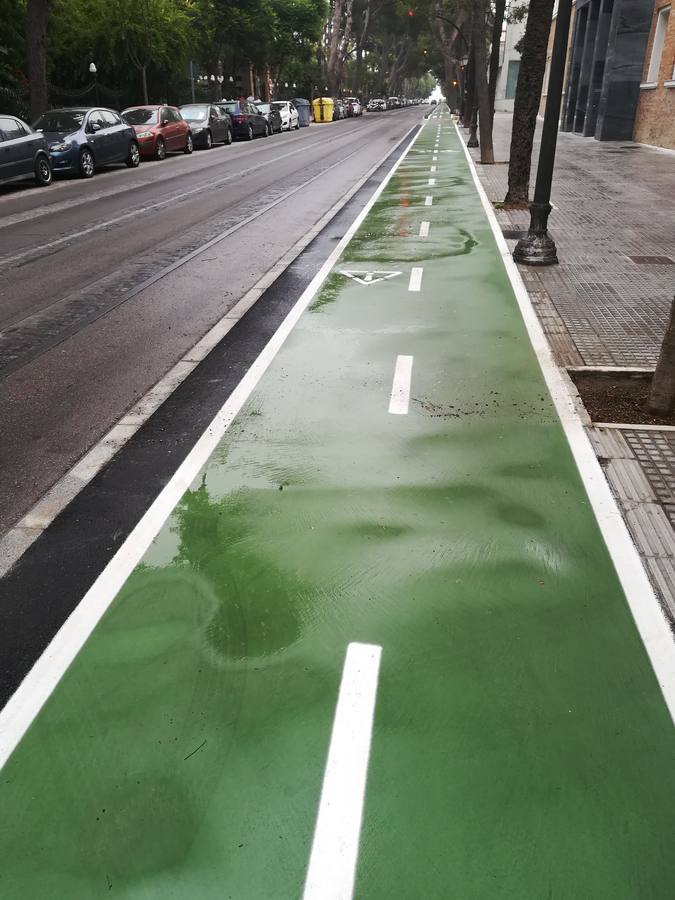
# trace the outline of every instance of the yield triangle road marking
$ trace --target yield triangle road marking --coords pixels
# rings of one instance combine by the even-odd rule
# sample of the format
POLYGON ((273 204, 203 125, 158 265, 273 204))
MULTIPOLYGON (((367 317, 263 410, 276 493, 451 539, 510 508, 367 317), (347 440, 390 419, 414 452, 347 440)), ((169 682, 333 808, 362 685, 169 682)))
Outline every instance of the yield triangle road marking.
POLYGON ((339 273, 365 286, 392 278, 401 274, 400 271, 381 270, 367 271, 343 270, 339 273))

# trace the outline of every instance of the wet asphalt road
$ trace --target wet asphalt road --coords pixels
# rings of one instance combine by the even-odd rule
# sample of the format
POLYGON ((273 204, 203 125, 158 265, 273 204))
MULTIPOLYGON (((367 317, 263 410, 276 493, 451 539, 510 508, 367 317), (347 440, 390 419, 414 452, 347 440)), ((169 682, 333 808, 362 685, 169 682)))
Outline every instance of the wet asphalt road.
POLYGON ((309 128, 293 133, 141 165, 135 172, 117 166, 103 171, 90 181, 64 180, 43 191, 27 185, 0 188, 0 404, 3 426, 0 433, 0 536, 5 532, 140 398, 384 155, 423 117, 419 107, 309 128), (236 225, 240 227, 214 246, 203 246, 236 225), (174 268, 189 253, 191 261, 174 268))

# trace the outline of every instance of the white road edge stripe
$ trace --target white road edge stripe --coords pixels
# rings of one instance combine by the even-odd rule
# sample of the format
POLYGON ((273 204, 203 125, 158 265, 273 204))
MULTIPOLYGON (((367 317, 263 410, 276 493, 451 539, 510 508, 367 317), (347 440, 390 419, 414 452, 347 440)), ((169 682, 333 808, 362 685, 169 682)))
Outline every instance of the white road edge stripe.
POLYGON ((424 271, 422 267, 412 267, 408 290, 414 292, 420 292, 421 287, 423 272, 424 271))
POLYGON ((409 152, 423 129, 422 123, 408 145, 297 301, 284 320, 195 445, 120 548, 64 623, 0 713, 0 765, 1 769, 81 648, 181 498, 208 460, 211 454, 285 342, 305 310, 314 298, 346 247, 409 152))
POLYGON ((672 718, 675 723, 675 645, 672 635, 638 553, 584 428, 567 385, 556 363, 521 276, 498 224, 494 210, 479 179, 473 160, 455 124, 455 129, 462 146, 476 187, 499 249, 533 347, 589 499, 659 685, 672 718))
POLYGON ((309 864, 302 900, 350 900, 353 896, 370 751, 380 662, 382 647, 351 642, 347 650, 332 731, 309 864))
POLYGON ((430 221, 421 221, 420 227, 419 236, 424 238, 428 237, 430 229, 430 221))
POLYGON ((399 355, 396 360, 389 405, 388 412, 393 415, 407 415, 409 408, 411 382, 413 362, 413 356, 405 355, 399 355))

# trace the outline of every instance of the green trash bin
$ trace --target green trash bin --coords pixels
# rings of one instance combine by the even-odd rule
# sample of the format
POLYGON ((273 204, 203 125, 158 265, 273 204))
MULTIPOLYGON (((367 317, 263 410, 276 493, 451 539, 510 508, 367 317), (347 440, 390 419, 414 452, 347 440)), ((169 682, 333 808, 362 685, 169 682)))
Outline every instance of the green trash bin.
POLYGON ((325 97, 313 99, 313 105, 314 121, 317 123, 332 122, 334 105, 332 98, 326 98, 325 97))

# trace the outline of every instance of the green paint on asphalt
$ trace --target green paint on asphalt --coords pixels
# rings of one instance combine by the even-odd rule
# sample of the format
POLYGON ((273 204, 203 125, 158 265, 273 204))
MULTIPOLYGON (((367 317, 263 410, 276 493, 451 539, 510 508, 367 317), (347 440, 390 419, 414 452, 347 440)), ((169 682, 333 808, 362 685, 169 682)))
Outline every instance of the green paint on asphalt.
MULTIPOLYGON (((398 268, 402 275, 367 287, 334 273, 58 687, 1 774, 0 896, 13 900, 101 897, 290 900, 302 894, 344 655, 352 640, 380 644, 383 650, 355 895, 363 900, 478 898, 672 898, 675 884, 675 742, 671 723, 546 389, 463 154, 441 152, 433 190, 427 184, 435 123, 430 122, 335 268, 398 268), (415 356, 409 415, 387 414, 394 364, 399 354, 415 356), (425 267, 420 293, 407 292, 411 264, 425 267), (429 238, 417 238, 421 220, 431 221, 429 238)), ((460 149, 456 135, 444 129, 441 149, 460 149)))

